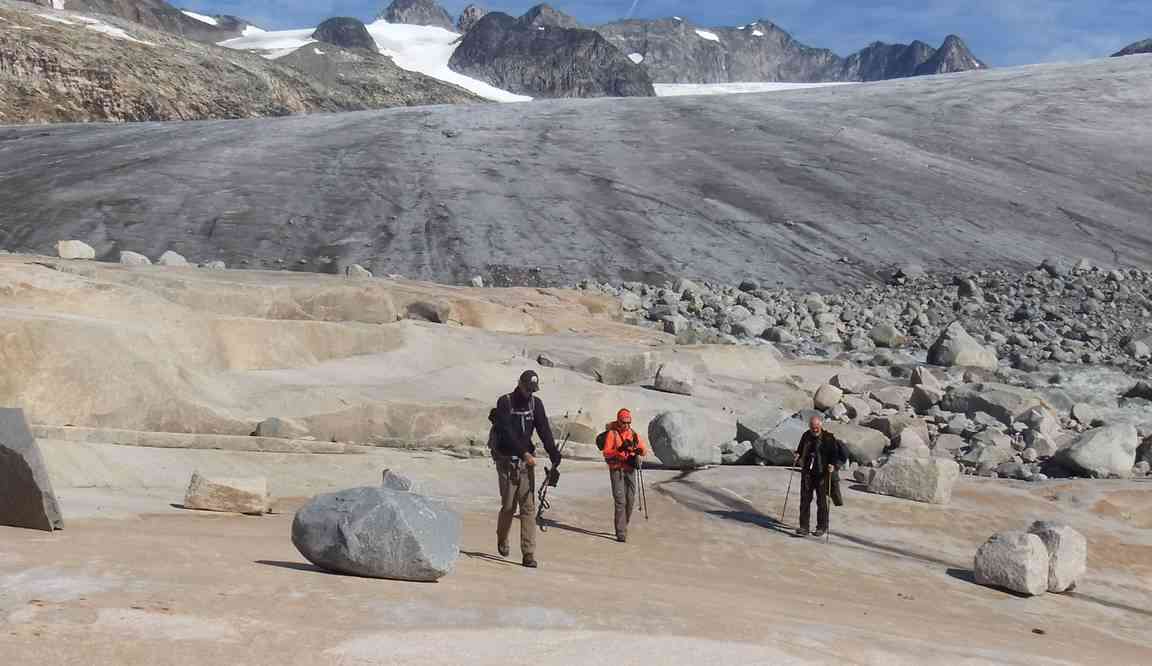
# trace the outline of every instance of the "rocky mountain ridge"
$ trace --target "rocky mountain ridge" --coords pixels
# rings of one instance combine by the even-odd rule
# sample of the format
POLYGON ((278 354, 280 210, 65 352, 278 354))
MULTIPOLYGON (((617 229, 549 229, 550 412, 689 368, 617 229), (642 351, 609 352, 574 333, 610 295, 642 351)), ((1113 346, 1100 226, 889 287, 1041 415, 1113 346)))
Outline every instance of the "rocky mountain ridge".
POLYGON ((247 53, 195 42, 124 19, 40 8, 28 3, 0 0, 0 90, 0 123, 28 123, 175 120, 277 116, 318 111, 360 110, 392 106, 475 102, 480 100, 466 91, 425 76, 402 70, 384 56, 342 54, 334 47, 305 46, 301 57, 275 62, 247 53))
POLYGON ((216 43, 239 36, 252 24, 238 17, 226 15, 205 16, 201 19, 193 17, 164 0, 24 0, 29 3, 52 9, 61 9, 81 13, 113 16, 140 24, 149 28, 178 35, 192 40, 207 43, 216 43))
POLYGON ((1119 57, 1142 54, 1152 54, 1152 39, 1148 39, 1136 42, 1115 53, 1112 57, 1119 57))
POLYGON ((557 13, 537 9, 517 18, 498 12, 488 13, 467 32, 452 55, 449 65, 454 71, 483 80, 499 88, 515 93, 547 98, 570 97, 612 97, 655 96, 655 91, 645 69, 632 61, 595 31, 569 27, 570 23, 557 13))

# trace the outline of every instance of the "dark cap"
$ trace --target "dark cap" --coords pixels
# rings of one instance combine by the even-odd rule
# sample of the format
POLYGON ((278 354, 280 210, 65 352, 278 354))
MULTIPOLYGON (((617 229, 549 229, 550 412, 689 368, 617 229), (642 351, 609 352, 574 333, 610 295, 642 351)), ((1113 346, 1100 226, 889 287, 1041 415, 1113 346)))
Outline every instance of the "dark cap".
POLYGON ((521 374, 518 383, 522 387, 529 392, 535 392, 539 390, 539 377, 535 371, 527 370, 521 374))

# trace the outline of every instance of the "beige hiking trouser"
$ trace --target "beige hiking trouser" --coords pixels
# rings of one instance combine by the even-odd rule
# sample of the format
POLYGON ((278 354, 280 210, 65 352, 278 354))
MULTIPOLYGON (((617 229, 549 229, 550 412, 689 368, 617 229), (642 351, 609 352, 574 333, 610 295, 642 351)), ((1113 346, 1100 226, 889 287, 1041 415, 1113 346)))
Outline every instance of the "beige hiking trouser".
POLYGON ((617 470, 609 469, 614 504, 614 523, 616 536, 623 539, 627 537, 627 532, 636 499, 636 472, 632 469, 617 470))
POLYGON ((514 465, 509 458, 498 458, 496 462, 501 502, 497 528, 498 545, 506 545, 514 516, 519 508, 521 551, 523 556, 534 555, 536 543, 536 500, 534 476, 534 467, 527 466, 522 460, 514 465))

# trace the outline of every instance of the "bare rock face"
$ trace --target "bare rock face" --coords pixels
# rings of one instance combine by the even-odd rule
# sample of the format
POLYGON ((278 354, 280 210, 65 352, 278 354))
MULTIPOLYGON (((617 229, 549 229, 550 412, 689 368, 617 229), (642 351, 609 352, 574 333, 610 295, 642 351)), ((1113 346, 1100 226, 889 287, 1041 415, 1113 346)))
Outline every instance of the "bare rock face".
POLYGON ((270 511, 270 500, 266 478, 232 478, 206 477, 195 471, 192 477, 184 501, 184 507, 190 509, 262 515, 270 511))
POLYGON ((761 20, 739 27, 701 27, 678 18, 652 20, 623 20, 596 28, 625 53, 633 54, 648 67, 654 81, 661 83, 715 83, 751 81, 831 82, 846 81, 872 81, 985 68, 984 64, 972 55, 961 39, 949 36, 938 50, 919 40, 909 45, 876 42, 844 59, 829 50, 810 47, 795 40, 789 33, 770 21, 761 20))
POLYGON ((451 17, 445 9, 432 0, 394 0, 379 17, 391 23, 440 27, 453 32, 454 26, 451 17))
POLYGON ((0 525, 49 531, 63 529, 63 519, 39 448, 29 429, 22 409, 0 408, 0 525))
POLYGON ((487 9, 474 4, 466 6, 460 15, 456 23, 457 31, 464 34, 471 30, 483 17, 489 13, 487 9))
POLYGON ((1113 54, 1112 57, 1120 57, 1143 54, 1152 54, 1152 39, 1148 39, 1136 42, 1113 54))
POLYGON ((313 39, 347 49, 365 49, 376 52, 377 46, 364 23, 357 19, 346 17, 334 17, 326 20, 318 26, 312 35, 313 39))
POLYGON ((118 17, 149 28, 205 43, 215 43, 240 36, 251 23, 231 15, 193 16, 163 0, 26 0, 34 4, 49 8, 64 9, 74 12, 92 13, 118 17))
POLYGON ((581 24, 575 18, 556 9, 547 4, 540 4, 531 8, 520 17, 520 21, 525 25, 531 27, 540 27, 581 28, 581 24))
POLYGON ((1049 571, 1049 555, 1042 539, 1037 535, 1019 531, 1009 531, 995 534, 977 550, 974 563, 975 580, 977 584, 1003 588, 1030 596, 1043 594, 1048 589, 1049 571))
POLYGON ((495 86, 515 93, 547 98, 655 96, 655 92, 646 70, 632 61, 595 31, 532 24, 526 16, 518 19, 496 11, 483 17, 466 35, 448 63, 453 70, 485 81, 495 86))

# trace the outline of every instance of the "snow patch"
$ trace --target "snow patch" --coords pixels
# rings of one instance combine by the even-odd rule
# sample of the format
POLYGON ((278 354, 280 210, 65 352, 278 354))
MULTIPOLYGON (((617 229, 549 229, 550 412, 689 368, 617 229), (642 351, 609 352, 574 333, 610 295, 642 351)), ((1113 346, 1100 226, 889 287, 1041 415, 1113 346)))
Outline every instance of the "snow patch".
POLYGON ((191 18, 209 25, 218 26, 219 22, 216 18, 200 14, 186 10, 180 10, 183 14, 191 18))
POLYGON ((681 17, 677 16, 673 16, 673 19, 677 21, 681 21, 683 20, 681 17))
POLYGON ((760 37, 761 37, 765 36, 765 33, 759 30, 755 30, 752 32, 753 36, 760 37))
POLYGON ((54 22, 67 25, 76 25, 76 23, 67 19, 60 17, 43 14, 35 14, 40 18, 42 18, 54 22))
POLYGON ((241 34, 244 37, 249 37, 257 35, 267 33, 264 29, 251 25, 246 25, 241 34))
POLYGON ((84 16, 71 16, 72 20, 61 17, 44 14, 35 14, 39 17, 54 22, 67 25, 78 25, 77 21, 83 24, 87 29, 95 31, 116 39, 148 45, 156 45, 151 42, 146 41, 135 38, 122 29, 114 26, 109 25, 99 20, 84 16))
POLYGON ((323 55, 326 53, 318 48, 314 48, 313 51, 316 55, 323 55))
POLYGON ((644 56, 639 53, 632 53, 627 56, 633 63, 638 64, 642 63, 644 60, 644 56))
MULTIPOLYGON (((447 65, 458 44, 459 34, 439 27, 401 24, 390 24, 382 19, 366 26, 382 54, 392 58, 395 64, 405 70, 417 72, 460 87, 487 99, 500 102, 531 101, 531 97, 513 94, 476 79, 452 71, 447 65)), ((250 33, 246 28, 244 36, 220 42, 219 46, 236 49, 260 51, 265 58, 275 59, 316 41, 310 37, 315 28, 279 31, 257 30, 250 33)))
POLYGON ((854 83, 795 83, 773 82, 740 82, 736 83, 702 84, 653 84, 658 97, 667 97, 697 95, 716 95, 773 92, 778 92, 813 88, 852 85, 854 83))
POLYGON ((711 41, 719 42, 721 41, 718 35, 715 33, 708 31, 697 29, 695 31, 698 36, 704 39, 711 41))

